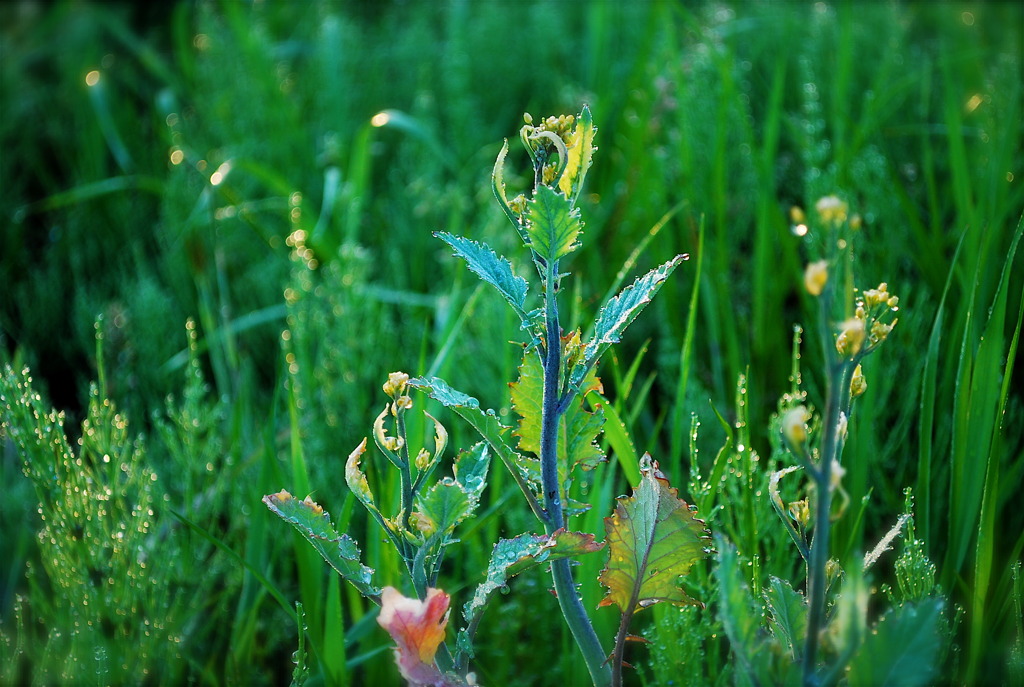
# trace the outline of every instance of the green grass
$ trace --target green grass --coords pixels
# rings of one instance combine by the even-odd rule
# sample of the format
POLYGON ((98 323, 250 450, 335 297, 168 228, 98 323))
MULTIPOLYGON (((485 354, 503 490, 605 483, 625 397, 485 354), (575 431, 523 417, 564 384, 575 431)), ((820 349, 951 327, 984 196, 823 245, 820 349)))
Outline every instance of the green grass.
MULTIPOLYGON (((791 547, 767 501, 767 477, 777 457, 768 425, 780 395, 791 389, 793 325, 811 323, 815 304, 802 292, 803 246, 789 231, 789 208, 838 192, 864 217, 855 265, 865 287, 885 280, 900 297, 900 324, 865 369, 870 389, 858 403, 844 457, 851 509, 835 526, 833 555, 847 566, 891 527, 913 485, 917 529, 943 589, 965 613, 945 674, 955 684, 1006 681, 1011 646, 1020 641, 1011 566, 1022 559, 1024 517, 1014 501, 1024 474, 1022 371, 1016 363, 1024 297, 1024 258, 1017 247, 1024 204, 1023 11, 1013 3, 688 4, 664 2, 310 3, 185 2, 145 11, 126 2, 1 6, 0 154, 0 359, 30 371, 41 400, 15 404, 17 376, 4 377, 0 549, 11 553, 0 569, 0 682, 279 683, 288 679, 297 642, 294 601, 304 605, 311 678, 323 684, 397 684, 386 637, 367 605, 260 504, 260 496, 283 489, 314 496, 360 543, 381 584, 398 583, 398 565, 342 485, 343 462, 383 406, 380 385, 390 371, 437 374, 505 414, 518 360, 518 320, 430 235, 438 229, 485 241, 520 267, 524 255, 491 195, 488 175, 503 138, 514 136, 525 110, 536 117, 593 108, 599 149, 582 201, 585 247, 573 260, 574 290, 564 295, 565 327, 585 326, 625 264, 627 280, 678 253, 690 254, 600 373, 616 417, 610 462, 593 476, 594 510, 579 522, 593 531, 635 472, 629 453, 651 452, 678 486, 712 474, 716 460, 727 481, 693 501, 715 505, 708 524, 731 539, 753 589, 774 575, 803 584, 791 547), (147 488, 154 512, 136 542, 146 553, 145 591, 87 574, 95 548, 138 515, 127 500, 105 510, 86 499, 69 521, 88 515, 93 538, 71 545, 49 516, 75 504, 46 483, 49 466, 82 459, 84 472, 56 470, 56 485, 71 487, 93 470, 105 484, 101 446, 79 441, 87 418, 126 458, 157 478, 147 488), (48 410, 64 411, 61 459, 26 432, 60 433, 48 410), (66 573, 106 600, 99 611, 61 585, 66 573), (112 660, 125 640, 144 648, 135 665, 112 660), (394 111, 385 127, 370 123, 383 110, 394 111)), ((578 684, 583 671, 539 573, 517 578, 481 628, 478 673, 483 684, 578 684)), ((707 610, 651 613, 652 646, 632 650, 639 677, 663 682, 681 656, 703 656, 699 683, 731 682, 729 651, 711 598, 707 610)), ((480 514, 442 576, 455 597, 477 582, 493 541, 531 526, 510 479, 495 468, 480 514)), ((811 397, 821 399, 821 350, 806 336, 800 366, 811 397)), ((464 448, 473 436, 456 418, 426 404, 464 448)), ((882 559, 869 582, 894 584, 893 560, 882 559)), ((600 566, 587 561, 576 577, 593 579, 600 566)), ((602 590, 588 581, 583 598, 595 604, 602 590)), ((714 564, 708 564, 696 588, 710 588, 714 564)), ((526 169, 513 153, 508 169, 526 169)))

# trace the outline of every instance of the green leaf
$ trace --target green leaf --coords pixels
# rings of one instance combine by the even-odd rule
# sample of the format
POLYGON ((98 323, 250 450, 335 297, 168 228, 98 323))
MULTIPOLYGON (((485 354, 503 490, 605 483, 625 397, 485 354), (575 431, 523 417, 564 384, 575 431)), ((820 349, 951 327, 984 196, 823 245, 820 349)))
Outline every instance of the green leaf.
POLYGON ((741 568, 736 548, 721 535, 716 535, 716 547, 720 553, 715 572, 719 595, 719 616, 742 674, 750 682, 757 683, 756 676, 764 671, 766 662, 764 658, 769 652, 761 650, 764 644, 760 631, 761 611, 755 604, 741 568))
POLYGON ((941 644, 940 621, 944 604, 941 598, 931 598, 916 604, 906 603, 887 614, 867 637, 848 672, 849 684, 877 685, 894 685, 909 687, 931 684, 936 672, 941 644))
MULTIPOLYGON (((505 586, 512 577, 536 565, 564 558, 571 558, 600 550, 605 544, 595 542, 594 535, 586 533, 566 531, 563 527, 550 535, 523 534, 511 539, 501 539, 494 547, 488 567, 487 578, 478 586, 470 600, 464 606, 464 616, 471 628, 477 622, 492 594, 505 586)), ((460 635, 459 645, 463 647, 470 646, 460 635)))
POLYGON ((484 489, 489 460, 489 455, 486 443, 480 442, 468 451, 463 451, 457 459, 454 469, 456 477, 445 477, 427 490, 418 495, 412 520, 417 528, 427 537, 439 532, 446 536, 461 522, 471 515, 477 508, 480 495, 484 489))
POLYGON ((651 300, 668 277, 683 260, 683 256, 679 255, 636 280, 604 305, 596 319, 593 338, 588 342, 584 359, 572 369, 570 383, 574 386, 580 386, 590 371, 611 344, 617 343, 626 327, 633 322, 642 310, 651 300))
POLYGON ((448 535, 456 525, 470 515, 475 505, 464 488, 451 477, 445 477, 417 497, 414 511, 411 520, 416 528, 423 534, 428 537, 437 532, 448 535))
MULTIPOLYGON (((822 684, 834 684, 838 676, 844 675, 848 665, 863 644, 867 628, 867 618, 869 599, 869 593, 861 565, 853 565, 845 572, 841 590, 834 603, 833 619, 829 621, 827 632, 831 643, 839 654, 828 668, 829 672, 822 678, 822 684)), ((849 684, 866 684, 859 682, 852 682, 849 684)))
POLYGON ((806 635, 808 604, 804 596, 790 586, 789 582, 770 575, 768 587, 763 591, 770 613, 770 626, 773 633, 792 658, 796 659, 800 656, 801 645, 806 635))
POLYGON ((331 522, 329 514, 321 507, 309 499, 299 500, 286 491, 264 496, 263 501, 270 510, 289 523, 301 534, 342 577, 348 581, 363 595, 379 603, 381 589, 373 584, 371 580, 373 570, 360 563, 360 553, 357 543, 345 534, 338 535, 331 522))
POLYGON ((525 457, 510 447, 503 437, 510 429, 500 422, 494 409, 482 410, 478 400, 452 388, 442 379, 430 376, 408 380, 409 385, 427 393, 431 397, 454 411, 474 428, 504 464, 516 480, 520 488, 527 497, 535 514, 542 517, 542 510, 535 497, 536 490, 529 483, 537 481, 539 473, 536 459, 525 457))
POLYGON ((559 188, 573 205, 578 198, 582 189, 586 174, 592 162, 593 154, 597 149, 593 144, 594 138, 597 130, 593 123, 593 119, 589 107, 585 105, 577 119, 577 124, 567 142, 567 156, 566 167, 559 181, 559 188))
POLYGON ((678 579, 688 573, 692 565, 709 554, 710 533, 686 503, 677 497, 677 492, 646 453, 641 460, 641 482, 630 497, 620 498, 613 514, 605 520, 606 540, 609 545, 609 559, 598 579, 609 591, 599 605, 617 604, 624 613, 636 607, 642 608, 664 601, 680 605, 704 605, 685 593, 678 585, 678 579))
POLYGON ((578 208, 574 208, 570 200, 563 194, 542 183, 537 187, 533 198, 529 203, 527 218, 526 231, 531 249, 541 258, 549 262, 557 260, 572 252, 580 244, 576 241, 582 229, 578 208))
POLYGON ((513 409, 520 418, 515 434, 519 439, 519 448, 539 455, 542 420, 543 384, 543 368, 537 348, 525 348, 523 358, 519 368, 519 380, 510 384, 511 402, 513 409))
POLYGON ((508 260, 499 256, 485 244, 444 232, 435 232, 434 235, 447 243, 455 251, 455 255, 464 259, 468 267, 482 279, 496 288, 516 312, 524 323, 529 322, 525 307, 525 302, 528 291, 528 284, 525 279, 514 274, 512 267, 508 260))
MULTIPOLYGON (((560 418, 558 448, 560 482, 564 482, 573 468, 578 465, 585 469, 591 469, 605 460, 605 455, 596 441, 603 430, 605 421, 603 409, 596 406, 594 413, 584 410, 582 395, 578 402, 573 402, 560 418)), ((526 348, 520 369, 519 381, 510 384, 512 405, 520 420, 515 434, 520 438, 518 448, 539 455, 542 415, 543 385, 543 367, 536 349, 526 348)), ((601 385, 594 377, 589 382, 589 388, 599 389, 601 385)))
POLYGON ((486 442, 479 442, 468 450, 460 452, 455 462, 453 470, 456 479, 473 499, 479 499, 485 485, 490 462, 490 453, 486 442))

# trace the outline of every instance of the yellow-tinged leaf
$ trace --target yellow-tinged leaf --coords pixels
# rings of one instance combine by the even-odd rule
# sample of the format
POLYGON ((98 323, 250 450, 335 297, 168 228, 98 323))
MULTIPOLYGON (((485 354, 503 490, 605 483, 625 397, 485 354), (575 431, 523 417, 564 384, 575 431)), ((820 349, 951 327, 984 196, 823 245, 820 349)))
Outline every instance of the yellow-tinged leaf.
POLYGON ((587 172, 592 162, 593 154, 596 149, 593 144, 595 134, 597 130, 593 125, 593 121, 589 108, 584 106, 573 130, 566 138, 567 157, 566 166, 559 180, 559 189, 574 202, 579 195, 587 172))
POLYGON ((365 453, 367 442, 365 437, 360 444, 351 452, 346 462, 345 473, 346 483, 362 504, 368 507, 374 507, 374 500, 366 476, 360 468, 361 457, 365 453))
POLYGON ((601 606, 616 604, 625 612, 664 601, 682 605, 704 605, 685 593, 678 585, 678 579, 689 572, 692 565, 710 552, 710 534, 703 521, 696 518, 694 512, 677 494, 655 462, 646 454, 641 460, 641 482, 630 497, 620 498, 613 514, 605 519, 606 539, 609 549, 609 562, 598 579, 609 590, 601 606))

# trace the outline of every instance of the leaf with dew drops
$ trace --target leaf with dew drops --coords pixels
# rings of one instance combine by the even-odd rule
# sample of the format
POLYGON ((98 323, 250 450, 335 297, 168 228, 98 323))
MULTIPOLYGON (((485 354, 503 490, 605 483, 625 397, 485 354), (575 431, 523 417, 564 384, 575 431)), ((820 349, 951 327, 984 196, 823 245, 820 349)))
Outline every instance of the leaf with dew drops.
POLYGON ((605 519, 606 539, 609 546, 609 562, 598 579, 609 591, 600 606, 616 604, 626 613, 664 601, 676 604, 704 605, 684 592, 676 581, 688 573, 693 564, 710 554, 710 533, 688 504, 678 498, 677 492, 646 453, 641 460, 641 482, 630 497, 620 498, 613 514, 605 519))

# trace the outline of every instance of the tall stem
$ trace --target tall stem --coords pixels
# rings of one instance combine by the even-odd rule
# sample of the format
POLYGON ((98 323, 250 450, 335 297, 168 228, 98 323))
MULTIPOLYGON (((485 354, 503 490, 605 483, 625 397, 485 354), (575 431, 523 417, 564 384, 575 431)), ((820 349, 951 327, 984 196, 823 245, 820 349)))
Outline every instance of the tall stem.
MULTIPOLYGON (((565 523, 558 472, 558 433, 560 418, 564 410, 560 397, 561 339, 555 288, 558 264, 549 263, 546 267, 545 292, 546 320, 546 338, 543 361, 544 375, 540 448, 541 478, 547 519, 545 524, 548 535, 564 527, 565 523)), ((576 590, 569 559, 559 559, 551 564, 552 576, 559 605, 567 625, 581 651, 594 685, 600 687, 610 686, 611 674, 603 648, 576 590)))
POLYGON ((845 364, 831 359, 829 366, 824 433, 820 462, 817 470, 812 471, 816 488, 814 537, 811 544, 808 568, 809 606, 807 634, 804 653, 803 682, 805 687, 816 687, 818 679, 815 671, 819 644, 819 636, 824 624, 825 612, 826 571, 829 554, 832 465, 839 445, 839 417, 842 404, 844 380, 846 379, 845 364))

